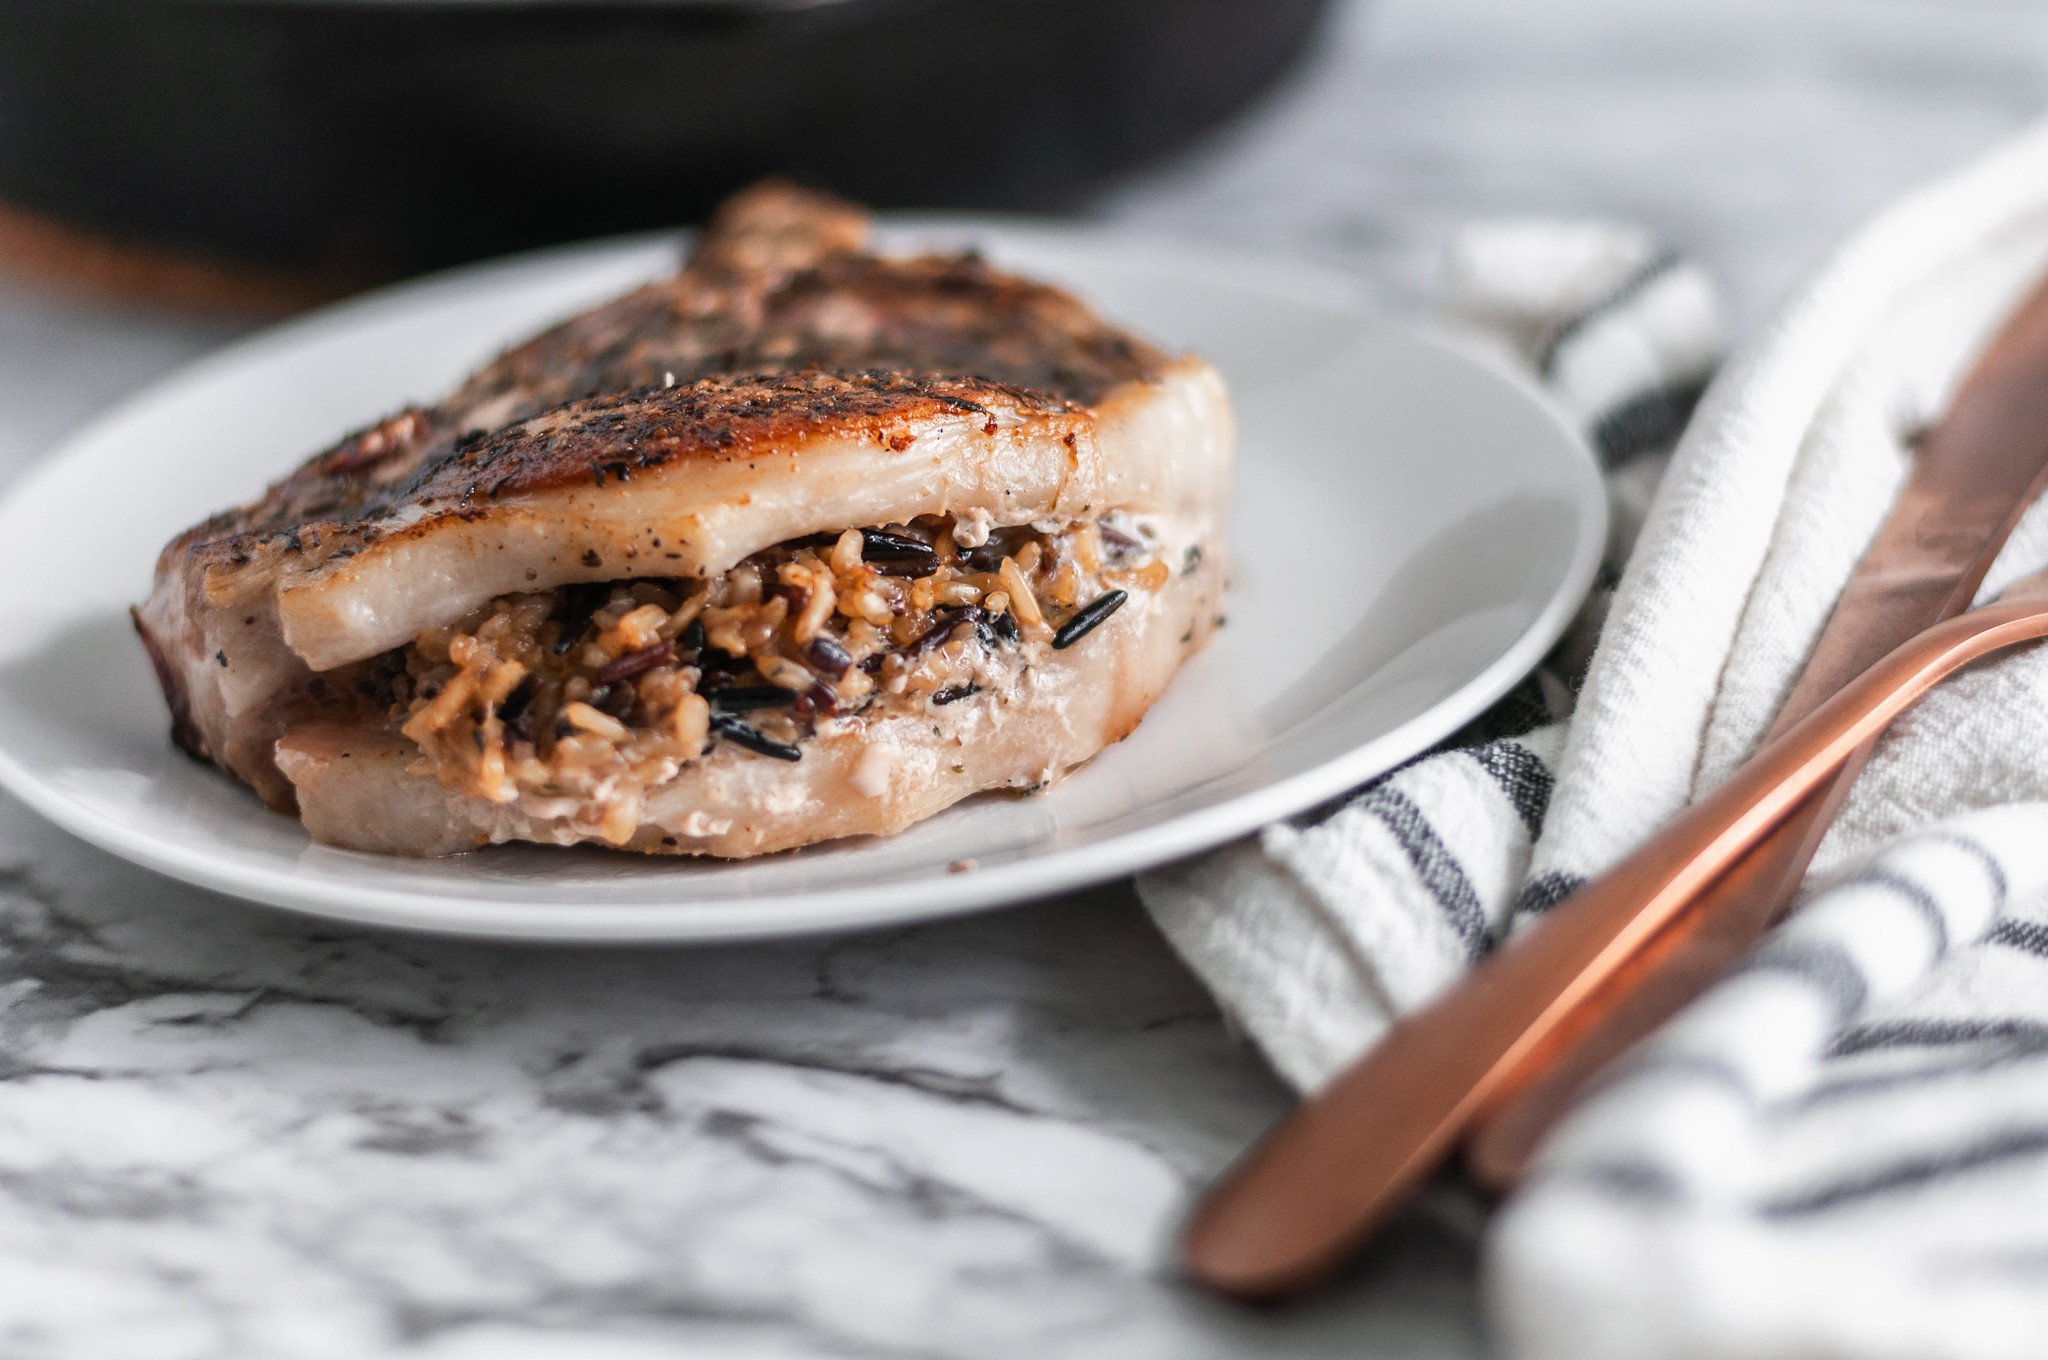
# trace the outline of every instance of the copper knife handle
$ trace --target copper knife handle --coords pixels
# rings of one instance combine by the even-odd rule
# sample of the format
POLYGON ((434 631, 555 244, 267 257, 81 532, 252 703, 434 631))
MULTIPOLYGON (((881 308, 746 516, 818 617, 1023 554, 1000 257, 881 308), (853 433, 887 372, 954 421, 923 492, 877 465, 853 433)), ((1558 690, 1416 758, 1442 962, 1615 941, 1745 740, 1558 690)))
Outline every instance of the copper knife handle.
POLYGON ((1463 1148, 1463 1162, 1475 1183, 1502 1194, 1519 1184, 1542 1141, 1607 1065, 1658 1028, 1735 967, 1791 903, 1808 861, 1873 747, 1867 744, 1679 913, 1675 919, 1582 999, 1579 1005, 1498 1082, 1498 1093, 1476 1119, 1463 1148))
POLYGON ((1230 1169, 1192 1216, 1182 1246, 1194 1276, 1222 1292, 1250 1298, 1288 1294, 1315 1284, 1341 1263, 1446 1156, 1474 1119, 1492 1107, 1516 1066, 1551 1038, 1584 998, 1627 965, 1708 884, 1793 810, 1909 704, 1947 674, 1990 651, 2048 634, 2048 580, 2032 577, 2003 601, 1933 627, 1901 646, 1778 739, 1605 876, 1580 890, 1516 936, 1431 1004, 1397 1024, 1380 1044, 1303 1104, 1230 1169))

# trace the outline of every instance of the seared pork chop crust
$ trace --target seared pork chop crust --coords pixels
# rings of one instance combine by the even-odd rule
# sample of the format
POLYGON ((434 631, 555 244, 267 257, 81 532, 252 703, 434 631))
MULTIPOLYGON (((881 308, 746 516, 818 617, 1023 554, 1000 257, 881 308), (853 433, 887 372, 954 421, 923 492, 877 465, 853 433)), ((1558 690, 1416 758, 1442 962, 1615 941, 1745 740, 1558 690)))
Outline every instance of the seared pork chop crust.
POLYGON ((683 459, 741 462, 771 446, 782 450, 828 430, 900 452, 910 429, 936 419, 981 416, 986 434, 996 433, 998 405, 1007 417, 1082 414, 1083 407, 1040 392, 980 380, 883 371, 846 374, 810 370, 801 373, 712 377, 681 388, 643 389, 582 401, 464 444, 415 476, 396 500, 464 508, 480 500, 585 485, 599 486, 683 459))
MULTIPOLYGON (((982 380, 886 371, 843 373, 811 371, 707 377, 685 386, 644 387, 569 403, 489 432, 479 430, 454 442, 392 486, 369 485, 351 500, 344 515, 323 518, 284 513, 305 489, 306 468, 245 512, 262 526, 210 539, 203 535, 218 519, 189 532, 166 549, 160 573, 177 551, 204 569, 232 574, 267 558, 289 557, 289 577, 303 576, 318 563, 342 563, 389 536, 425 537, 446 520, 475 521, 505 498, 582 487, 600 489, 676 462, 742 463, 771 447, 785 452, 828 434, 899 454, 919 430, 938 420, 975 425, 990 435, 1022 418, 1071 416, 1083 424, 1087 408, 1049 393, 982 380)), ((316 459, 328 484, 384 462, 420 419, 408 412, 316 459)))
POLYGON ((1170 356, 1103 321, 1065 292, 1000 272, 973 255, 890 259, 865 254, 866 216, 822 195, 773 184, 744 193, 716 217, 684 271, 578 316, 507 352, 435 407, 406 410, 344 439, 271 488, 261 500, 209 519, 170 545, 171 552, 232 539, 254 540, 320 523, 339 525, 387 513, 418 493, 444 462, 461 457, 470 441, 558 406, 603 394, 694 383, 705 376, 829 371, 971 376, 1083 406, 1097 404, 1120 384, 1157 379, 1170 356))

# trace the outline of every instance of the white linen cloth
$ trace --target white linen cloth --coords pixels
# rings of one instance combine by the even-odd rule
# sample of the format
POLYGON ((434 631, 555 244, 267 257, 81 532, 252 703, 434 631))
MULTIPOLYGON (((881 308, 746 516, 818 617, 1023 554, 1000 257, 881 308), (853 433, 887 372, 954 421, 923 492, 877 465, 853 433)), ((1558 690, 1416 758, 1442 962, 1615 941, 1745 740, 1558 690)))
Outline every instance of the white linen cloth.
MULTIPOLYGON (((1808 902, 1738 972, 1631 1057, 1560 1130, 1489 1231, 1484 1280, 1499 1342, 1525 1357, 2012 1357, 2048 1354, 2048 669, 2048 649, 2023 649, 1969 669, 1915 707, 1885 738, 1816 859, 1808 902)), ((1521 920, 1601 871, 1741 763, 1770 722, 1905 474, 1915 433, 1938 416, 1975 353, 2048 265, 2048 124, 1891 210, 1852 239, 1709 388, 1663 479, 1616 592, 1569 722, 1422 760, 1363 790, 1338 810, 1143 879, 1139 889, 1155 919, 1285 1077, 1311 1090, 1521 920)), ((1679 355, 1704 350, 1676 308, 1636 313, 1634 360, 1551 361, 1549 379, 1569 402, 1573 372, 1637 373, 1604 392, 1672 386, 1679 355)), ((2048 513, 2035 506, 1998 563, 1985 594, 2048 561, 2048 513)), ((1531 272, 1482 240, 1468 242, 1464 284, 1531 272)), ((1567 345, 1613 316, 1552 327, 1567 345)))

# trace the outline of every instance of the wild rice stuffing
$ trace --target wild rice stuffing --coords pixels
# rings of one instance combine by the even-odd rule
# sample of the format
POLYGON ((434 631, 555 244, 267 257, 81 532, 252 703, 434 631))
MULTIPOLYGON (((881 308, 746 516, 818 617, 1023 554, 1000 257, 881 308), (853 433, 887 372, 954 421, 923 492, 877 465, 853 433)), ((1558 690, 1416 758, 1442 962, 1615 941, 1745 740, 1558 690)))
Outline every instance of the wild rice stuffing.
POLYGON ((793 541, 760 552, 713 580, 632 580, 506 596, 371 663, 360 687, 423 751, 415 770, 467 795, 519 805, 534 817, 572 816, 603 807, 602 835, 623 844, 639 822, 643 796, 722 740, 768 758, 796 761, 818 721, 884 704, 941 707, 963 700, 1043 647, 1074 645, 1132 592, 1158 590, 1172 575, 1150 526, 1117 514, 1070 524, 999 529, 938 517, 793 541))

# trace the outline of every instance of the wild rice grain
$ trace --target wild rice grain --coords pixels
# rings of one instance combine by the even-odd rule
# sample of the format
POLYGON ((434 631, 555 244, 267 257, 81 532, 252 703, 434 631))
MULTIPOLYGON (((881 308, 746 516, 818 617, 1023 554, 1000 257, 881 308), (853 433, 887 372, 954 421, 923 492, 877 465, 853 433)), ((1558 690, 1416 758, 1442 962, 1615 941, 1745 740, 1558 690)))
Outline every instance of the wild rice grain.
POLYGON ((527 735, 519 724, 539 687, 539 676, 528 673, 497 706, 497 714, 502 721, 521 735, 527 735))
POLYGON ((804 647, 805 657, 821 670, 837 679, 843 677, 853 665, 853 658, 844 647, 832 638, 822 634, 811 639, 804 647))
POLYGON ((790 762, 800 761, 802 753, 797 746, 776 741, 749 725, 725 713, 713 711, 709 719, 709 727, 712 733, 758 754, 790 762))
POLYGON ((555 655, 564 655, 581 639, 592 617, 608 598, 610 591, 609 583, 571 585, 563 591, 564 608, 561 634, 552 648, 555 655))
POLYGON ((875 571, 885 575, 918 578, 929 576, 937 572, 941 565, 938 553, 931 545, 919 539, 879 530, 862 530, 863 559, 875 571))
POLYGON ((1065 649, 1075 644, 1114 613, 1124 604, 1128 597, 1124 590, 1112 590, 1098 597, 1081 608, 1056 630, 1052 643, 1053 649, 1065 649))
POLYGON ((596 686, 610 685, 652 669, 673 659, 674 651, 669 643, 657 643, 617 658, 596 671, 591 678, 596 686))

